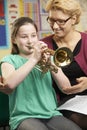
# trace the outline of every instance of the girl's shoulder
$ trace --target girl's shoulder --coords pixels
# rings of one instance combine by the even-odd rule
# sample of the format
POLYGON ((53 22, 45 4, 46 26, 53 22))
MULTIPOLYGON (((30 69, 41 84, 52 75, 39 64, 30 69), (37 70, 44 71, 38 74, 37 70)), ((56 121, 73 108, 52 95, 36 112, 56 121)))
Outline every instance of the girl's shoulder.
POLYGON ((2 58, 0 63, 6 62, 15 66, 20 66, 24 64, 27 60, 24 58, 20 56, 15 54, 13 55, 14 54, 11 54, 7 55, 2 58))
POLYGON ((18 56, 16 55, 9 54, 5 56, 0 60, 2 61, 6 61, 9 60, 7 61, 12 60, 17 60, 18 58, 18 56))

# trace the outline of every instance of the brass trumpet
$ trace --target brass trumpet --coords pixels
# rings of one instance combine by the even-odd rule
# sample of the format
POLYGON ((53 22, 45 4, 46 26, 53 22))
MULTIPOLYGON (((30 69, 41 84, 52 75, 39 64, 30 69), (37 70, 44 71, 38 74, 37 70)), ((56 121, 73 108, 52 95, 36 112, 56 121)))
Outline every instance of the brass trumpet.
MULTIPOLYGON (((46 49, 44 53, 49 52, 53 57, 54 64, 59 67, 65 67, 69 65, 72 61, 73 59, 73 55, 72 51, 68 48, 67 47, 64 47, 60 48, 55 51, 51 49, 46 49)), ((36 68, 44 73, 45 73, 49 70, 51 70, 57 73, 58 72, 58 68, 57 68, 49 63, 48 62, 44 63, 42 63, 43 58, 36 67, 36 68)))

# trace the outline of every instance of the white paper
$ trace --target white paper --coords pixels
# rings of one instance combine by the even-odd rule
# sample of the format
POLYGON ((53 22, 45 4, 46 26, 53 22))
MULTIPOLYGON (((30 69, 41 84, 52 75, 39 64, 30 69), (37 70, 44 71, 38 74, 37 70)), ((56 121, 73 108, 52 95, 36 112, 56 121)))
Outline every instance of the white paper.
POLYGON ((59 110, 69 110, 73 111, 87 115, 87 96, 86 95, 82 95, 80 96, 78 95, 73 98, 67 101, 62 105, 57 108, 59 110))

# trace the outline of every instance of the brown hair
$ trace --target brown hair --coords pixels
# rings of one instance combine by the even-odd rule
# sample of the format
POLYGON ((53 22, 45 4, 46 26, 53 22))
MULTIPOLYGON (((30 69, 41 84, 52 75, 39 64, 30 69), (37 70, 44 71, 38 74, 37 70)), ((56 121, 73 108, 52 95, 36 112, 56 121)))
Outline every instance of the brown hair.
POLYGON ((75 0, 48 0, 47 4, 46 5, 46 11, 49 12, 51 10, 60 10, 64 12, 66 14, 70 15, 71 16, 76 15, 76 19, 77 17, 75 25, 76 24, 78 24, 80 20, 81 12, 81 8, 80 3, 75 0))
POLYGON ((12 47, 11 54, 19 54, 19 50, 17 46, 14 42, 14 40, 20 27, 23 25, 24 25, 28 23, 32 24, 35 28, 37 33, 38 31, 38 29, 36 25, 32 19, 28 17, 21 17, 17 19, 13 22, 11 32, 11 37, 12 47))

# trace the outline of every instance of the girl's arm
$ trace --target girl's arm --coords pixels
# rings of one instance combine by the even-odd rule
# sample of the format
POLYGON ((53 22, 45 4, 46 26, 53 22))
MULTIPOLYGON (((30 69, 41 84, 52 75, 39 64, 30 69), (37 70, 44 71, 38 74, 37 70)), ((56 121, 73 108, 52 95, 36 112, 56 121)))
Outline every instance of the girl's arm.
POLYGON ((3 81, 4 87, 3 85, 2 89, 5 93, 9 93, 13 91, 16 87, 16 86, 22 82, 30 72, 36 64, 37 62, 37 61, 33 59, 29 59, 29 61, 27 61, 24 65, 19 68, 20 69, 15 70, 14 66, 10 65, 12 64, 6 63, 2 63, 1 67, 2 73, 3 81))
POLYGON ((54 79, 57 85, 62 92, 68 94, 74 94, 82 92, 86 90, 87 90, 87 77, 81 77, 76 79, 77 83, 76 85, 71 86, 69 79, 67 78, 61 69, 62 68, 58 68, 58 72, 57 73, 53 72, 51 72, 54 79))
POLYGON ((55 81, 57 85, 62 92, 64 92, 63 89, 68 87, 69 89, 71 86, 70 81, 69 80, 63 72, 61 68, 58 67, 58 72, 56 73, 52 71, 51 73, 53 78, 55 81))
POLYGON ((32 54, 30 54, 28 58, 30 59, 26 62, 26 63, 16 70, 15 70, 14 66, 6 62, 1 64, 1 68, 3 80, 3 84, 5 85, 4 90, 7 94, 8 91, 9 93, 13 91, 17 86, 18 85, 22 82, 31 71, 41 58, 42 54, 45 48, 46 50, 47 46, 47 45, 43 43, 42 44, 38 42, 38 43, 34 45, 36 46, 34 46, 32 54))

